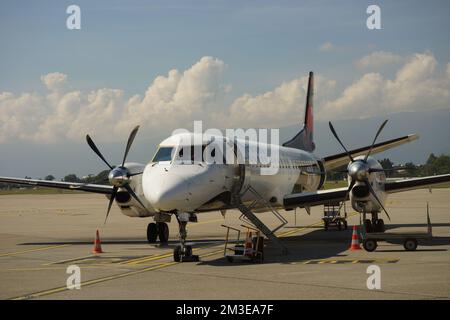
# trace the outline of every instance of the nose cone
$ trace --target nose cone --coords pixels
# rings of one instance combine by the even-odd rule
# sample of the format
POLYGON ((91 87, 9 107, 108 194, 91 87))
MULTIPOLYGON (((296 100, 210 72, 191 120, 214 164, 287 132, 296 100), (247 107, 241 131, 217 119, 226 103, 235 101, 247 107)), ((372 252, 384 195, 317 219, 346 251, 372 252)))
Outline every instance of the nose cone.
POLYGON ((129 180, 127 171, 125 168, 117 167, 110 171, 108 178, 111 185, 119 187, 129 180))
POLYGON ((162 181, 158 184, 154 183, 151 189, 147 191, 146 196, 149 201, 154 208, 160 211, 172 211, 178 209, 183 208, 188 200, 188 185, 186 181, 181 177, 176 175, 167 174, 162 181))
POLYGON ((348 168, 348 174, 353 178, 359 181, 363 181, 364 179, 368 177, 368 165, 360 161, 354 161, 356 162, 351 163, 348 168))

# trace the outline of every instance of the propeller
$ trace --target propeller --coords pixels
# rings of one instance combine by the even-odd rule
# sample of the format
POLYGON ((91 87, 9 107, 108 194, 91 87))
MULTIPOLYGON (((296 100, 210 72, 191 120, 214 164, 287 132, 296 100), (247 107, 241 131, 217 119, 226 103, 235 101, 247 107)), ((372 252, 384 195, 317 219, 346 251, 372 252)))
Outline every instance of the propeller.
POLYGON ((389 120, 385 120, 378 129, 371 145, 369 151, 363 159, 359 159, 355 160, 342 142, 338 136, 336 131, 333 126, 331 122, 329 122, 329 127, 332 133, 336 139, 345 151, 351 161, 346 170, 342 171, 342 173, 346 173, 350 176, 351 180, 344 199, 339 208, 339 211, 346 200, 357 181, 364 183, 370 193, 375 199, 386 214, 386 215, 390 221, 390 216, 382 204, 376 193, 372 187, 368 179, 370 173, 377 172, 395 170, 394 168, 390 169, 372 168, 369 165, 367 161, 372 151, 378 137, 388 121, 389 120))
POLYGON ((379 128, 375 136, 371 146, 368 153, 366 155, 364 159, 364 162, 367 162, 367 160, 371 153, 377 139, 379 135, 388 121, 388 119, 386 119, 379 128))
POLYGON ((391 219, 387 211, 384 207, 382 203, 378 197, 376 193, 373 189, 368 179, 365 179, 364 182, 367 187, 369 190, 369 191, 377 201, 378 203, 385 213, 389 220, 390 222, 391 220, 391 219))
POLYGON ((329 127, 333 134, 336 139, 340 144, 346 152, 351 161, 353 162, 354 160, 350 153, 346 148, 339 138, 331 122, 331 120, 329 123, 329 127))
POLYGON ((95 152, 98 156, 111 170, 109 173, 108 178, 109 182, 113 187, 110 199, 109 200, 107 211, 105 219, 105 224, 108 217, 113 203, 116 197, 119 188, 124 188, 143 208, 147 208, 145 206, 132 189, 129 184, 130 178, 135 175, 141 174, 143 172, 134 173, 130 173, 128 169, 124 165, 130 149, 139 128, 137 125, 131 132, 128 139, 123 158, 121 166, 112 167, 109 163, 104 157, 90 136, 86 134, 86 140, 91 149, 95 152))

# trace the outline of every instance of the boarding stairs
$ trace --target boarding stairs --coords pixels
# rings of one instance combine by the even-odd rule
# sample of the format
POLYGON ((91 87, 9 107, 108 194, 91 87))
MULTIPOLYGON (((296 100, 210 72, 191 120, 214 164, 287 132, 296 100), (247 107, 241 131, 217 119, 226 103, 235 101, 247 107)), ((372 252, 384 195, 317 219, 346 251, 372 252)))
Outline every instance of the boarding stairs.
POLYGON ((286 225, 288 221, 274 208, 252 187, 248 186, 235 200, 236 206, 241 212, 240 220, 252 225, 259 230, 273 243, 281 249, 282 254, 287 254, 288 250, 284 244, 281 241, 275 234, 276 231, 280 229, 286 225), (280 222, 278 226, 272 230, 258 218, 252 210, 252 208, 261 208, 268 208, 273 214, 280 222), (250 205, 246 205, 242 203, 241 199, 247 192, 251 192, 256 198, 250 205))

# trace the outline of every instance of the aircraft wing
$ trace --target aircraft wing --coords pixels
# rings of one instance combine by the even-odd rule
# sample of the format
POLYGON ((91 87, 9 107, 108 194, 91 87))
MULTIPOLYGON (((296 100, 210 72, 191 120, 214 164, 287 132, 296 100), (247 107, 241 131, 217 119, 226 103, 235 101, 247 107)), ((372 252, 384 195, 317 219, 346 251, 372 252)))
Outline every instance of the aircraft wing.
POLYGON ((388 193, 393 193, 423 188, 433 185, 450 182, 450 174, 440 175, 432 176, 417 178, 406 179, 397 181, 387 182, 385 184, 385 191, 388 193))
POLYGON ((44 180, 30 179, 15 178, 5 177, 0 177, 0 183, 9 183, 25 185, 38 186, 44 187, 64 189, 73 190, 79 190, 94 193, 107 194, 111 194, 113 187, 108 185, 103 185, 83 183, 79 183, 65 182, 44 180))
MULTIPOLYGON (((338 188, 325 190, 321 190, 314 192, 308 192, 291 194, 284 197, 284 204, 285 208, 290 208, 323 205, 332 202, 336 202, 343 201, 346 194, 347 188, 338 188)), ((434 185, 450 182, 450 174, 446 174, 442 175, 432 176, 417 178, 407 179, 399 181, 389 182, 385 182, 385 191, 388 193, 394 193, 423 188, 434 185)), ((348 196, 347 198, 344 200, 348 200, 348 196)))
MULTIPOLYGON (((372 150, 371 154, 373 154, 381 152, 401 145, 415 140, 420 137, 416 134, 411 134, 406 136, 382 142, 375 144, 372 150)), ((340 167, 344 165, 348 164, 349 160, 347 153, 343 152, 345 153, 341 153, 325 157, 324 162, 325 169, 328 170, 340 167)), ((366 146, 361 148, 350 150, 349 151, 353 157, 365 154, 370 150, 370 146, 366 146)))
POLYGON ((315 192, 310 192, 296 193, 284 196, 284 207, 287 208, 302 207, 322 205, 327 203, 334 202, 339 202, 343 200, 345 196, 347 191, 347 187, 332 189, 324 190, 319 190, 315 192))

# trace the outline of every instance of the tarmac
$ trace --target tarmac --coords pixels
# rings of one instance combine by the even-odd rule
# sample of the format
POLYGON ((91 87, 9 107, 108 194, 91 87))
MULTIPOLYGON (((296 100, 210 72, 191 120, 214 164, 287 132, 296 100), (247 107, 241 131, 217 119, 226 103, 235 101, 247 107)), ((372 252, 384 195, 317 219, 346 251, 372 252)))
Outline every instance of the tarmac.
MULTIPOLYGON (((403 230, 426 231, 426 201, 429 205, 434 239, 420 242, 417 251, 405 251, 401 243, 380 242, 376 251, 349 250, 353 225, 358 225, 360 217, 347 205, 349 229, 345 231, 334 229, 324 231, 322 221, 323 207, 314 207, 310 216, 303 210, 281 212, 289 223, 277 233, 290 251, 284 256, 270 241, 265 244, 265 259, 263 263, 237 262, 229 263, 224 256, 224 241, 227 230, 220 225, 228 225, 242 229, 238 211, 228 211, 225 218, 218 212, 198 214, 198 223, 188 224, 188 238, 201 262, 175 263, 172 257, 173 247, 178 244, 177 224, 174 218, 170 224, 170 240, 168 245, 148 244, 146 240, 146 227, 152 218, 130 218, 121 214, 119 209, 114 206, 105 225, 107 200, 104 196, 91 194, 17 195, 0 195, 0 299, 263 299, 450 299, 450 189, 433 189, 431 194, 428 190, 418 190, 389 195, 386 206, 392 221, 383 216, 387 227, 399 233, 403 230), (68 269, 71 265, 80 267, 81 289, 67 289, 68 269), (380 268, 380 289, 369 289, 367 284, 372 264, 380 268), (95 233, 98 228, 104 253, 92 254, 95 233)), ((268 213, 257 215, 272 228, 277 225, 275 218, 268 213)), ((235 234, 229 233, 234 240, 235 234)))

